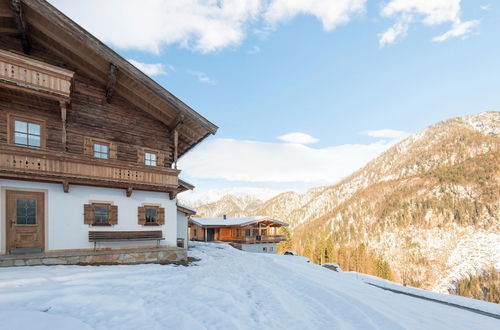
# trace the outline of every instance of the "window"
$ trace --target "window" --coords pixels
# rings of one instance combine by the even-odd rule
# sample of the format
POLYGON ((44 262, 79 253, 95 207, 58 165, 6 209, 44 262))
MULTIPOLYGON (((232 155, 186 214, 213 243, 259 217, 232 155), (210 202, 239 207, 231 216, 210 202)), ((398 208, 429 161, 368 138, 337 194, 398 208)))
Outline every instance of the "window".
POLYGON ((96 226, 107 226, 116 225, 118 222, 118 213, 117 206, 109 203, 98 203, 84 204, 84 224, 96 226))
POLYGON ((105 206, 97 205, 95 206, 94 207, 94 224, 100 225, 101 224, 109 224, 109 211, 108 206, 105 206))
POLYGON ((264 236, 267 234, 267 229, 261 229, 261 235, 264 236))
POLYGON ((16 199, 16 225, 32 225, 36 224, 36 200, 28 199, 16 199))
POLYGON ((245 231, 245 235, 246 237, 250 237, 251 235, 251 230, 250 229, 246 229, 245 231))
POLYGON ((195 228, 193 231, 193 236, 197 237, 195 236, 197 236, 197 231, 195 228))
POLYGON ((146 224, 156 224, 157 216, 157 208, 153 208, 147 207, 146 210, 146 224))
POLYGON ((259 236, 259 230, 257 229, 252 229, 252 236, 259 236))
POLYGON ((44 121, 30 120, 29 118, 25 118, 12 115, 8 115, 9 121, 9 128, 10 132, 9 137, 9 142, 17 145, 35 148, 44 148, 44 121))
POLYGON ((109 145, 94 143, 93 147, 94 155, 95 158, 108 159, 109 157, 109 145))
POLYGON ((266 252, 267 252, 267 248, 265 247, 263 247, 263 251, 266 252))
POLYGON ((157 164, 157 153, 145 152, 144 157, 145 155, 145 165, 152 166, 156 166, 157 164))
POLYGON ((138 223, 141 225, 151 226, 164 225, 164 209, 159 206, 153 205, 147 205, 138 208, 138 223))

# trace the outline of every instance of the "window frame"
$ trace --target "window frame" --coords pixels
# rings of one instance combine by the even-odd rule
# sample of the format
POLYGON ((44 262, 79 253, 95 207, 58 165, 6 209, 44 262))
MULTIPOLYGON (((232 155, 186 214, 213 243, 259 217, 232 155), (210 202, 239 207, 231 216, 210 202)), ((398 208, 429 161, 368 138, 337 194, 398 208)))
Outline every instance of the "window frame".
POLYGON ((111 226, 110 212, 111 204, 109 203, 91 203, 92 211, 93 213, 92 226, 111 226), (97 207, 106 207, 107 209, 107 223, 100 223, 96 222, 96 215, 95 208, 97 207))
POLYGON ((101 141, 97 141, 95 140, 93 141, 92 142, 92 157, 98 159, 104 159, 108 160, 110 159, 110 155, 111 143, 101 141), (96 151, 96 146, 105 147, 107 148, 107 152, 105 153, 101 151, 96 151), (96 157, 96 154, 104 155, 104 154, 107 156, 105 157, 96 157))
POLYGON ((146 205, 144 206, 145 210, 145 226, 159 226, 158 219, 159 208, 158 206, 146 205), (148 220, 148 209, 155 210, 154 222, 149 221, 148 220))
POLYGON ((159 153, 155 151, 149 150, 144 150, 144 163, 146 166, 150 166, 154 167, 158 166, 158 163, 159 153), (154 155, 154 159, 148 159, 147 155, 154 155), (154 165, 151 163, 154 161, 154 165), (147 163, 150 162, 149 164, 147 163))
MULTIPOLYGON (((26 148, 39 149, 46 149, 46 124, 45 120, 43 120, 36 118, 30 118, 9 113, 7 116, 8 139, 8 143, 13 145, 26 148), (27 144, 17 144, 15 141, 15 132, 16 134, 15 123, 16 121, 25 122, 28 124, 32 124, 39 125, 40 129, 40 136, 39 134, 40 142, 40 146, 34 146, 27 144)), ((29 128, 26 133, 29 138, 29 128)))

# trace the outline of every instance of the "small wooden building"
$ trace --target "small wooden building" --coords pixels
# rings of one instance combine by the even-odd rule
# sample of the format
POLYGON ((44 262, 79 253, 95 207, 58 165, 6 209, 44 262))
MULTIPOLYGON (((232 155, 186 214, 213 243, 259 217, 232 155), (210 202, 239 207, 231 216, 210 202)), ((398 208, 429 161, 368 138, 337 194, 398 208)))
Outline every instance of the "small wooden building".
POLYGON ((186 258, 185 245, 178 243, 178 233, 187 232, 187 222, 178 221, 177 193, 194 187, 179 178, 178 159, 209 135, 214 134, 218 128, 44 0, 0 0, 0 261, 0 265, 21 265, 28 261, 24 254, 42 253, 46 258, 28 262, 35 264, 49 258, 48 253, 58 253, 61 257, 48 262, 78 263, 84 260, 114 262, 142 262, 145 255, 106 255, 106 251, 127 248, 153 248, 145 257, 160 261, 166 255, 171 259, 186 258), (93 258, 63 258, 68 251, 74 255, 85 253, 93 258))
POLYGON ((253 252, 276 253, 276 243, 286 240, 285 236, 279 234, 279 228, 283 226, 288 226, 288 224, 282 221, 263 216, 232 218, 224 216, 216 218, 202 218, 192 217, 189 221, 189 234, 190 240, 207 242, 214 241, 230 242, 237 247, 245 251, 253 252))

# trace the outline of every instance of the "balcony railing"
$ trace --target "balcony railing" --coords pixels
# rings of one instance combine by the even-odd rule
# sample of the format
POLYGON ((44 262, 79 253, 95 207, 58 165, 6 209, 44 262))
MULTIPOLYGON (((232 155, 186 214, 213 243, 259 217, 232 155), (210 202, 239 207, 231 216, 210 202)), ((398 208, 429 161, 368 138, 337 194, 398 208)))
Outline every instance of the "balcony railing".
POLYGON ((43 95, 61 100, 69 100, 71 89, 71 82, 74 72, 52 65, 39 61, 33 59, 29 57, 3 50, 0 50, 0 81, 4 86, 17 89, 21 89, 25 91, 43 95))
POLYGON ((155 167, 129 163, 113 160, 95 159, 87 156, 34 149, 9 145, 0 145, 0 177, 7 178, 35 179, 52 182, 60 182, 92 184, 102 186, 132 188, 169 192, 177 188, 179 171, 164 167, 155 167))
POLYGON ((245 244, 266 243, 276 243, 287 240, 285 239, 287 238, 283 235, 265 235, 263 236, 245 237, 238 240, 239 243, 245 244))

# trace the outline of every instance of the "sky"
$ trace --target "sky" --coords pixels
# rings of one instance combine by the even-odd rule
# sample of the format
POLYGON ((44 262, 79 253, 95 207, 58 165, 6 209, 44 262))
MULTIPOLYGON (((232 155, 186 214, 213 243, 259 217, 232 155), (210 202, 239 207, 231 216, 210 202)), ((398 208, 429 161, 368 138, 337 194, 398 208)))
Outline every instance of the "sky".
POLYGON ((500 83, 500 0, 176 0, 89 0, 83 1, 49 0, 52 4, 220 128, 215 136, 210 137, 179 160, 181 177, 197 186, 194 192, 183 193, 180 198, 190 202, 198 199, 213 200, 227 193, 249 195, 267 199, 280 192, 292 190, 302 192, 311 187, 333 184, 360 168, 398 141, 431 125, 450 118, 499 109, 500 83))

